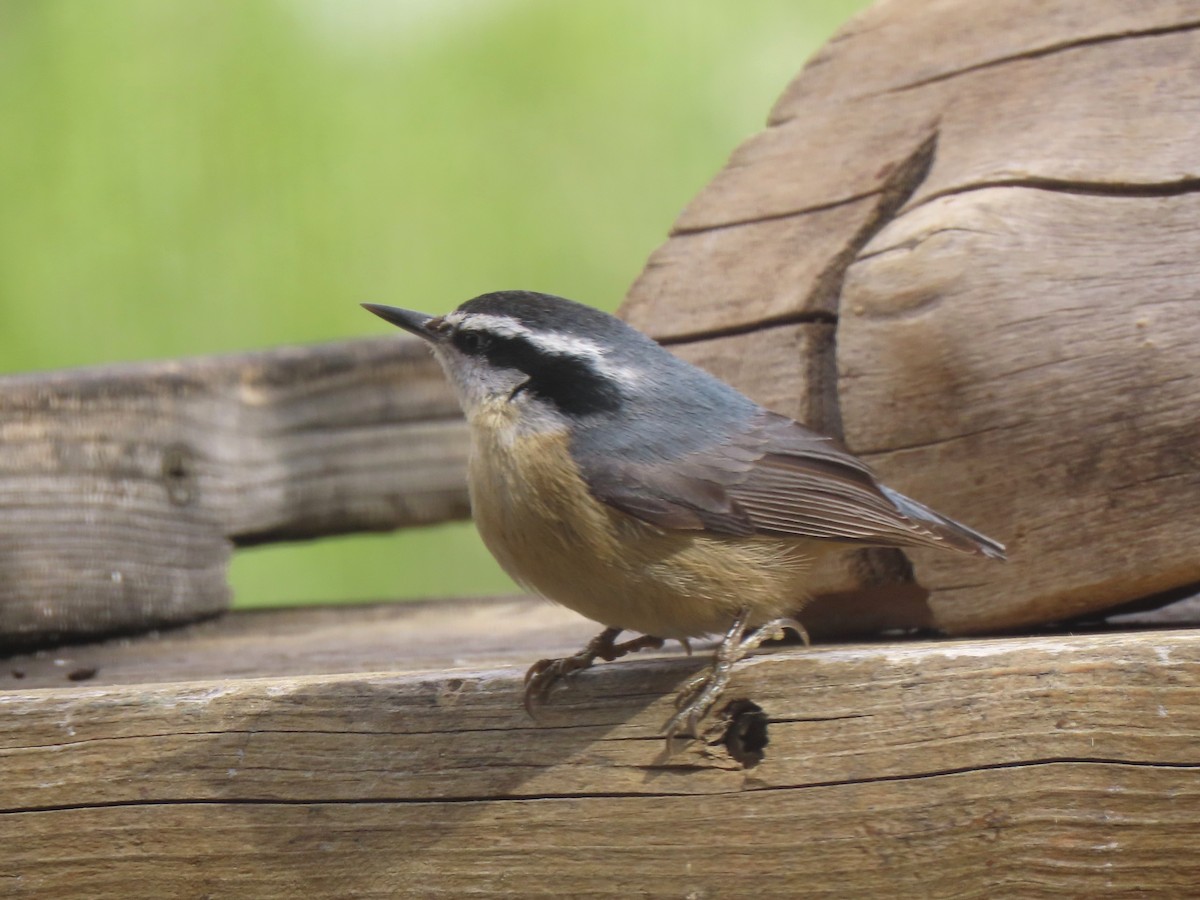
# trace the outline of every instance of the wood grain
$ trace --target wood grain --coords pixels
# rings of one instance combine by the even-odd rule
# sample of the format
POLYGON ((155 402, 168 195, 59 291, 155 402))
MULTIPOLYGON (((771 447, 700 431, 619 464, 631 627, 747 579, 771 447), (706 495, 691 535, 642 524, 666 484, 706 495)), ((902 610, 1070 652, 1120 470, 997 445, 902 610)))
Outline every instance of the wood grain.
MULTIPOLYGON (((286 896, 300 889, 320 895, 518 895, 661 896, 821 895, 838 896, 1185 896, 1200 883, 1200 868, 1188 851, 1200 824, 1200 632, 1178 632, 833 646, 761 653, 738 667, 730 695, 758 702, 770 716, 765 759, 747 770, 722 745, 697 743, 668 758, 657 735, 678 684, 702 663, 677 654, 605 664, 556 692, 540 726, 519 709, 520 678, 529 653, 472 656, 470 640, 455 669, 426 671, 410 660, 406 671, 229 679, 219 672, 247 648, 243 642, 192 662, 191 682, 91 685, 0 692, 0 751, 6 775, 0 793, 0 884, 18 896, 116 896, 134 883, 151 896, 286 896)), ((416 613, 406 624, 413 644, 438 642, 416 613)), ((477 615, 467 633, 491 627, 477 615)))
POLYGON ((671 350, 694 365, 710 370, 723 372, 730 383, 749 386, 752 399, 768 408, 802 421, 814 422, 826 432, 836 432, 840 427, 836 397, 836 377, 834 354, 834 326, 830 323, 802 323, 670 346, 671 350), (775 373, 776 378, 766 383, 759 375, 765 370, 775 373))
POLYGON ((148 628, 224 609, 228 599, 225 571, 233 545, 440 521, 468 514, 465 486, 465 426, 442 375, 419 341, 387 338, 241 355, 14 376, 0 378, 0 510, 0 634, 4 643, 43 642, 61 634, 80 635, 148 628))
POLYGON ((794 322, 804 315, 812 320, 836 314, 836 291, 827 290, 830 275, 855 238, 878 217, 878 195, 874 195, 808 214, 754 222, 727 232, 719 230, 680 235, 653 252, 622 308, 622 314, 631 324, 665 342, 693 341, 746 326, 794 322))
POLYGON ((574 653, 601 629, 598 625, 550 601, 527 597, 495 597, 234 611, 224 616, 146 635, 9 655, 0 662, 0 691, 20 691, 77 686, 86 687, 227 679, 337 675, 353 673, 446 671, 466 667, 486 669, 548 654, 574 653))
POLYGON ((1194 409, 1200 390, 1200 323, 1191 286, 1178 276, 1175 260, 1200 254, 1200 195, 1160 198, 1153 202, 994 188, 927 204, 886 230, 846 282, 848 313, 839 327, 840 397, 848 433, 886 479, 1009 541, 1013 564, 991 570, 944 564, 937 556, 914 552, 920 580, 934 591, 935 620, 948 631, 981 630, 1066 616, 1200 581, 1200 561, 1191 544, 1200 527, 1200 425, 1194 409), (879 417, 882 407, 904 409, 904 417, 879 417), (967 333, 986 333, 986 343, 963 340, 967 333), (1121 254, 1106 251, 1120 241, 1121 254))
POLYGON ((812 117, 769 128, 752 137, 736 149, 730 161, 683 211, 672 229, 676 235, 754 223, 773 218, 819 213, 835 207, 883 194, 894 181, 905 161, 917 155, 937 131, 937 116, 921 117, 908 103, 893 111, 894 104, 878 103, 878 109, 863 105, 827 106, 814 110, 812 117), (818 134, 837 136, 819 139, 818 134))
MULTIPOLYGON (((983 9, 964 0, 895 0, 868 9, 834 38, 789 86, 763 132, 750 138, 681 216, 672 237, 631 290, 625 314, 676 342, 736 331, 768 346, 776 323, 823 316, 834 324, 835 402, 826 420, 841 422, 846 443, 877 466, 886 483, 1011 545, 1006 567, 930 551, 910 553, 929 601, 896 605, 852 595, 847 628, 935 627, 954 632, 996 631, 1061 620, 1200 582, 1200 562, 1189 546, 1200 522, 1200 435, 1191 409, 1200 384, 1200 339, 1193 307, 1200 183, 1192 150, 1200 139, 1200 2, 1087 4, 1006 0, 983 9), (817 307, 797 279, 830 272, 817 307), (819 239, 798 242, 804 223, 830 225, 819 239), (857 208, 874 210, 855 225, 850 214, 857 208)), ((775 370, 714 360, 712 369, 749 393, 787 393, 775 370)), ((808 365, 829 372, 820 348, 808 365)))
POLYGON ((154 805, 12 814, 0 827, 19 848, 0 884, 15 896, 123 898, 132 886, 157 896, 228 897, 530 897, 862 897, 864 891, 897 898, 1184 897, 1194 895, 1200 876, 1192 851, 1200 794, 1194 770, 1187 767, 1046 763, 884 783, 871 789, 855 783, 697 797, 561 798, 488 802, 255 802, 154 805), (43 851, 40 861, 28 858, 30 847, 43 851))
MULTIPOLYGON (((812 107, 902 92, 1027 60, 1036 60, 1079 48, 1098 47, 1107 52, 1106 45, 1200 28, 1200 4, 1193 0, 1166 0, 1145 4, 1131 4, 1117 0, 1094 0, 1085 5, 1063 0, 1009 0, 984 6, 953 0, 928 0, 918 5, 896 1, 873 5, 841 28, 836 36, 817 53, 779 99, 770 116, 770 124, 779 124, 811 112, 812 107), (879 48, 920 47, 920 53, 882 53, 879 48)), ((1122 115, 1137 114, 1137 110, 1121 107, 1122 115)))

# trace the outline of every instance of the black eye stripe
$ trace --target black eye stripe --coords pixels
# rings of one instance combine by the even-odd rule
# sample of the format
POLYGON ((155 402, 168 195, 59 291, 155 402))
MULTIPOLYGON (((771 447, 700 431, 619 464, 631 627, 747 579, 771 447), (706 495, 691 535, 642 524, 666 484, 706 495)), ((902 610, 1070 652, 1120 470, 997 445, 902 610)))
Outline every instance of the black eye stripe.
POLYGON ((530 377, 521 391, 548 400, 567 413, 580 415, 613 410, 618 406, 621 394, 619 387, 611 378, 598 371, 590 360, 563 353, 554 353, 537 346, 522 336, 490 334, 477 329, 458 329, 451 338, 454 346, 466 355, 486 358, 491 365, 501 368, 517 369, 530 377))

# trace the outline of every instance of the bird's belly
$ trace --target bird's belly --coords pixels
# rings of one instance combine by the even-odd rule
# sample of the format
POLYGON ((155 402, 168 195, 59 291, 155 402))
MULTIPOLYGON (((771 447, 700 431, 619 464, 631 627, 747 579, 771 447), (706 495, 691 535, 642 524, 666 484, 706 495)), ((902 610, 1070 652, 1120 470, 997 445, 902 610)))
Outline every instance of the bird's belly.
POLYGON ((523 586, 605 625, 665 637, 693 637, 724 631, 743 606, 752 609, 752 624, 787 614, 803 602, 803 579, 815 549, 800 542, 763 538, 722 537, 699 532, 664 532, 600 503, 590 494, 569 452, 566 433, 541 433, 504 441, 485 432, 477 435, 472 455, 470 480, 473 514, 483 540, 505 571, 523 586))

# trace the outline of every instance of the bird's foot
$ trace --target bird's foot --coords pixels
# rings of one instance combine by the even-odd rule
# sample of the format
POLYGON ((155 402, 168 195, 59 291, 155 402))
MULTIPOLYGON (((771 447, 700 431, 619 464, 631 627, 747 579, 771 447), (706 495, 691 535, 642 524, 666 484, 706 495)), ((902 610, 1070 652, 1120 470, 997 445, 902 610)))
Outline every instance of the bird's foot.
POLYGON ((810 644, 809 636, 803 626, 793 618, 781 618, 768 622, 746 636, 746 632, 749 610, 743 610, 718 646, 711 665, 686 682, 676 697, 676 712, 666 724, 665 735, 669 754, 676 734, 696 739, 698 725, 719 699, 728 685, 735 665, 748 654, 758 648, 764 641, 782 639, 787 628, 795 631, 806 645, 810 644))
POLYGON ((540 660, 530 667, 525 676, 524 706, 529 715, 536 720, 538 711, 545 702, 555 684, 563 678, 593 665, 597 659, 612 661, 639 650, 662 648, 664 639, 649 635, 644 635, 619 643, 614 642, 623 629, 613 627, 607 629, 589 642, 587 646, 578 653, 565 658, 540 660))

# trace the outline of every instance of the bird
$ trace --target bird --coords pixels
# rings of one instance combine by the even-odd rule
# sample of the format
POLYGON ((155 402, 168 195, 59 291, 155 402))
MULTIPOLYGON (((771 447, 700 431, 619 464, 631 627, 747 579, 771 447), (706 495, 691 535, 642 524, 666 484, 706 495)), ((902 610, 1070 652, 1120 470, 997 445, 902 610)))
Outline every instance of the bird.
POLYGON ((368 311, 426 341, 450 381, 470 428, 468 484, 473 518, 488 550, 515 582, 604 626, 602 632, 572 657, 538 660, 525 675, 524 707, 535 719, 557 681, 583 669, 676 639, 691 653, 690 640, 722 635, 710 664, 682 687, 664 731, 669 748, 676 736, 693 737, 729 684, 735 664, 766 641, 793 630, 808 643, 808 636, 794 614, 808 596, 804 587, 815 562, 829 553, 865 546, 938 547, 992 559, 1005 559, 1004 545, 880 483, 870 468, 836 440, 761 406, 727 383, 683 360, 618 317, 569 299, 531 291, 507 290, 477 295, 443 316, 377 304, 362 303, 368 311), (640 636, 617 642, 626 631, 640 636))

